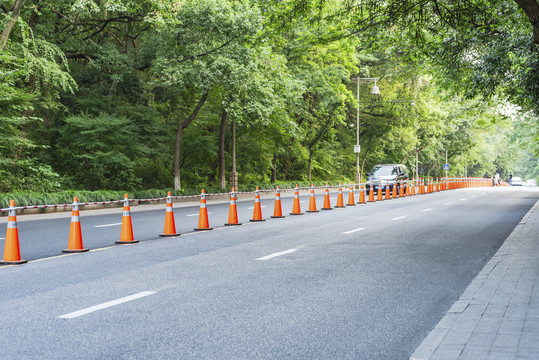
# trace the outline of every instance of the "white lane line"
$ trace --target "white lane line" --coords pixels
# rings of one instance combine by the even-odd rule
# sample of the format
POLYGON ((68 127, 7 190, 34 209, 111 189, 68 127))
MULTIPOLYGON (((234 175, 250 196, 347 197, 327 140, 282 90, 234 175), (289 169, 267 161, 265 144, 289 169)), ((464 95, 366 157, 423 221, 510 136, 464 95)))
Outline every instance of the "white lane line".
POLYGON ((444 204, 442 205, 445 206, 452 204, 453 203, 449 202, 444 204))
POLYGON ((487 193, 481 193, 481 195, 485 195, 487 193))
POLYGON ((406 218, 408 216, 401 216, 399 217, 391 219, 393 220, 398 220, 406 218))
POLYGON ((306 203, 308 201, 303 200, 301 201, 299 202, 301 203, 306 203))
POLYGON ((355 229, 341 233, 342 234, 344 235, 349 234, 360 231, 364 230, 366 228, 358 228, 356 229, 355 229))
POLYGON ((458 200, 460 201, 465 201, 467 199, 464 198, 462 199, 458 200))
MULTIPOLYGON (((249 207, 248 210, 254 210, 254 207, 249 207)), ((261 205, 261 208, 265 208, 266 206, 261 205)))
POLYGON ((284 251, 275 253, 262 257, 255 259, 258 260, 268 260, 273 258, 291 253, 292 253, 298 250, 299 249, 290 249, 284 251))
MULTIPOLYGON (((190 214, 186 215, 186 217, 190 217, 199 216, 199 213, 195 214, 190 214)), ((208 215, 213 214, 210 212, 208 212, 208 215)))
POLYGON ((101 225, 93 226, 97 228, 106 227, 115 226, 122 225, 122 223, 112 223, 114 224, 109 224, 101 225))
POLYGON ((0 240, 5 240, 5 238, 0 238, 0 240))
POLYGON ((470 197, 475 198, 478 196, 474 195, 470 197))
POLYGON ((433 208, 429 208, 421 210, 423 212, 425 212, 433 210, 433 208))
POLYGON ((70 319, 78 317, 97 311, 127 302, 131 301, 147 296, 157 293, 154 291, 144 291, 136 294, 118 299, 90 307, 70 313, 58 316, 58 318, 70 319))

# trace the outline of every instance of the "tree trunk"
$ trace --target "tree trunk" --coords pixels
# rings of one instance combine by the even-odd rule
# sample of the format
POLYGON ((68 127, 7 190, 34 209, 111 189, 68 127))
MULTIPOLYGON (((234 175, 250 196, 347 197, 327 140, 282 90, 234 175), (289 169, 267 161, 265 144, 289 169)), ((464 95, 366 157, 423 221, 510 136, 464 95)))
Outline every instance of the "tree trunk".
POLYGON ((196 117, 199 111, 206 101, 208 96, 208 92, 204 93, 193 111, 186 120, 180 123, 178 127, 175 146, 174 159, 174 184, 175 190, 181 190, 180 165, 180 151, 181 139, 183 131, 196 117))
POLYGON ((222 190, 226 188, 226 183, 225 160, 225 138, 227 119, 227 111, 223 110, 221 121, 220 129, 219 144, 219 186, 222 190))
POLYGON ((111 101, 116 91, 118 83, 118 80, 114 79, 110 87, 108 96, 111 101))
POLYGON ((535 0, 513 0, 519 5, 517 6, 521 7, 528 17, 531 24, 533 28, 533 38, 535 44, 539 44, 539 3, 535 0))
POLYGON ((364 169, 366 158, 370 150, 370 148, 367 148, 367 150, 365 152, 362 163, 361 167, 360 176, 360 183, 364 172, 364 169))
POLYGON ((20 14, 20 11, 23 4, 24 0, 17 0, 13 9, 10 20, 7 23, 5 27, 0 36, 0 51, 2 51, 6 45, 10 34, 14 26, 17 21, 20 14))
POLYGON ((308 181, 311 182, 311 169, 313 153, 312 147, 309 147, 309 151, 308 168, 308 181))
POLYGON ((230 180, 230 184, 231 188, 235 188, 237 191, 238 185, 238 177, 236 169, 236 134, 235 119, 233 116, 232 120, 231 129, 231 153, 232 167, 230 180))

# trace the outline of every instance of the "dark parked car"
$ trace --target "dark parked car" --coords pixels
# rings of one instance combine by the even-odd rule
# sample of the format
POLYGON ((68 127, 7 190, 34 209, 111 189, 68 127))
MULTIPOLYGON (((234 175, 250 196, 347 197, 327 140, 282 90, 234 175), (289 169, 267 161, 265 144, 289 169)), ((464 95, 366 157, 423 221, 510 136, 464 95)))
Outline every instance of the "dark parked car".
MULTIPOLYGON (((380 187, 384 190, 387 183, 391 192, 393 189, 393 185, 400 180, 404 180, 410 177, 409 173, 405 165, 399 164, 380 164, 375 166, 374 166, 371 172, 366 174, 368 177, 366 185, 367 195, 372 187, 376 194, 380 187)), ((397 188, 399 191, 399 184, 397 184, 397 188)))

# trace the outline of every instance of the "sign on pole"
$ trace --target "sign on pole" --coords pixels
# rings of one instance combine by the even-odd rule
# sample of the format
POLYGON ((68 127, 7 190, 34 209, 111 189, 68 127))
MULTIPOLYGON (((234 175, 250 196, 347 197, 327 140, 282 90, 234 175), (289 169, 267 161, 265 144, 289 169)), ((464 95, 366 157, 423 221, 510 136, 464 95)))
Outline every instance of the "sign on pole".
POLYGON ((444 164, 443 166, 443 170, 448 171, 449 169, 449 164, 444 164))
POLYGON ((360 145, 354 145, 354 153, 360 153, 360 145))

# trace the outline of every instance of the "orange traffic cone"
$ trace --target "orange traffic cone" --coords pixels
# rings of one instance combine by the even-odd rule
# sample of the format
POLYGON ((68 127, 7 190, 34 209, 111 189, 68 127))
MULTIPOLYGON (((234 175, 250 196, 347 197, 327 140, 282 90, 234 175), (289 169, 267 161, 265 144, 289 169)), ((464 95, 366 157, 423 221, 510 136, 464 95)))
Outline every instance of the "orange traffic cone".
POLYGON ((11 199, 10 204, 6 234, 4 250, 4 256, 2 261, 0 261, 0 264, 5 265, 16 265, 20 264, 27 263, 27 260, 21 259, 20 254, 18 231, 17 225, 16 214, 15 201, 11 199))
POLYGON ((79 214, 78 201, 78 197, 74 197, 73 200, 71 221, 69 238, 68 243, 68 249, 61 250, 63 252, 68 253, 72 253, 85 252, 90 250, 87 248, 83 248, 83 243, 82 239, 80 219, 79 214))
POLYGON ((399 197, 404 197, 405 191, 404 192, 406 185, 401 180, 399 183, 399 197))
POLYGON ((410 182, 408 178, 407 177, 405 184, 405 196, 411 196, 410 182))
POLYGON ((364 189, 363 184, 360 184, 360 191, 358 204, 366 204, 365 193, 365 187, 364 189))
POLYGON ((138 243, 139 241, 134 240, 132 224, 128 194, 125 194, 124 196, 123 215, 122 220, 121 237, 119 241, 116 241, 117 244, 127 244, 138 243))
POLYGON ((434 191, 439 192, 440 190, 440 181, 438 177, 436 180, 436 190, 434 191))
POLYGON ((316 202, 315 193, 314 184, 311 185, 310 195, 310 199, 308 213, 312 213, 319 212, 316 207, 316 202))
POLYGON ((206 190, 202 189, 201 194, 201 198, 199 214, 198 228, 193 229, 196 231, 200 231, 213 230, 213 228, 210 228, 209 225, 207 207, 206 200, 205 195, 206 197, 205 191, 206 190))
POLYGON ((374 187, 372 184, 369 189, 368 200, 368 202, 372 202, 376 201, 374 199, 374 187))
POLYGON ((385 187, 384 188, 385 200, 390 200, 391 198, 391 194, 389 184, 386 183, 385 187))
POLYGON ((255 192, 255 201, 253 215, 253 219, 250 219, 251 222, 259 222, 266 221, 262 218, 262 214, 260 200, 260 193, 259 188, 257 185, 255 192))
POLYGON ((277 186, 276 191, 276 195, 274 209, 274 215, 270 217, 273 218, 283 218, 286 217, 282 215, 282 209, 280 197, 280 190, 279 186, 277 186))
POLYGON ((324 200, 324 204, 322 208, 320 209, 325 210, 332 210, 330 203, 329 187, 328 183, 326 183, 325 190, 324 200))
POLYGON ((339 185, 337 201, 335 208, 345 208, 344 203, 342 188, 342 183, 339 183, 339 185))
POLYGON ((378 187, 377 196, 376 201, 382 201, 383 199, 382 188, 381 181, 378 187))
POLYGON ((169 237, 178 236, 181 234, 176 232, 174 216, 172 200, 171 192, 169 191, 167 194, 167 198, 166 211, 164 229, 164 233, 159 234, 159 236, 164 237, 169 237))
POLYGON ((294 197, 293 204, 293 211, 289 214, 292 215, 302 215, 305 213, 302 213, 300 208, 299 189, 297 184, 296 184, 294 197))
POLYGON ((397 183, 394 183, 393 185, 392 194, 392 198, 398 198, 397 187, 397 183))
POLYGON ((354 196, 353 184, 350 184, 350 188, 349 192, 348 201, 346 205, 347 206, 356 206, 354 196))
POLYGON ((230 199, 229 215, 228 219, 228 223, 223 224, 226 226, 231 226, 242 225, 238 221, 237 209, 236 196, 235 188, 233 187, 231 192, 230 199))

